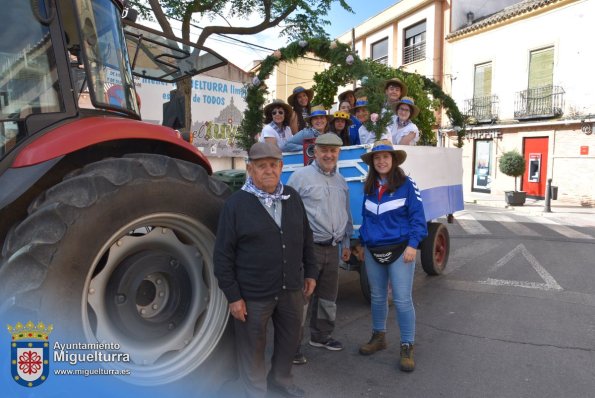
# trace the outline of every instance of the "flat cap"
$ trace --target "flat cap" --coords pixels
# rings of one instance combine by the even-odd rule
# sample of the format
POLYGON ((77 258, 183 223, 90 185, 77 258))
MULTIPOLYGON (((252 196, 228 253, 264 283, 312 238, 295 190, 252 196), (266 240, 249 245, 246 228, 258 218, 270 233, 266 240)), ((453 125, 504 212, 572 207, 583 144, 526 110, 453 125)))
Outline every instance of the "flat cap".
POLYGON ((282 160, 282 153, 278 146, 274 144, 263 142, 257 142, 249 149, 248 156, 249 160, 254 160, 266 158, 272 158, 282 160))
POLYGON ((317 145, 336 146, 340 146, 344 145, 340 137, 334 133, 330 132, 327 133, 323 134, 322 134, 317 137, 315 141, 316 146, 317 145))

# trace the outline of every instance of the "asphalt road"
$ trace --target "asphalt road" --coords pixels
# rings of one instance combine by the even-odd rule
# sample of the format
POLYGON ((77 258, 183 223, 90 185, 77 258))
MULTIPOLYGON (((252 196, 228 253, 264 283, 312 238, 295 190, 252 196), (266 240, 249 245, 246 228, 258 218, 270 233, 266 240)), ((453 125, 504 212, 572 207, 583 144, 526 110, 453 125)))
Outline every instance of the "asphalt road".
POLYGON ((333 336, 344 343, 345 350, 337 352, 306 346, 307 365, 293 367, 296 383, 307 391, 309 397, 540 397, 595 397, 595 216, 588 214, 567 218, 525 216, 503 209, 467 206, 467 210, 457 215, 456 223, 448 226, 451 237, 451 252, 447 271, 440 277, 427 277, 418 264, 414 286, 414 299, 417 317, 416 370, 409 375, 398 371, 399 336, 393 307, 389 316, 388 349, 366 358, 358 354, 358 347, 370 338, 371 319, 369 308, 360 291, 358 273, 341 271, 336 332, 333 336))

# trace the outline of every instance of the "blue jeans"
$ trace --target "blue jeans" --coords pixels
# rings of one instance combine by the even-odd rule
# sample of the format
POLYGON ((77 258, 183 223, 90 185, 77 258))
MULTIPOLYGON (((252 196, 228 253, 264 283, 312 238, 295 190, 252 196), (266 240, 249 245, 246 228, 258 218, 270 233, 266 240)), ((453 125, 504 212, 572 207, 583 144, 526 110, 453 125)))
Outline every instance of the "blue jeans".
POLYGON ((400 329, 401 339, 401 343, 414 343, 415 337, 415 312, 412 299, 412 290, 415 266, 415 262, 403 263, 403 255, 389 265, 383 265, 379 264, 374 260, 367 247, 365 249, 365 264, 371 292, 371 307, 373 326, 373 331, 386 332, 386 323, 388 312, 388 284, 391 283, 393 292, 393 302, 395 306, 398 323, 400 329))

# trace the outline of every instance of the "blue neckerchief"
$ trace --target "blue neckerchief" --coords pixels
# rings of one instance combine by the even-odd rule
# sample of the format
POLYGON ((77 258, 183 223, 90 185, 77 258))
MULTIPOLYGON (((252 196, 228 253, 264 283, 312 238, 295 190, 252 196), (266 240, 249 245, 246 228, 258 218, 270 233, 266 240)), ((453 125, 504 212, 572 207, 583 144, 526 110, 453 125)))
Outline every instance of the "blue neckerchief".
POLYGON ((264 203, 267 207, 271 207, 274 201, 286 200, 290 198, 290 195, 282 195, 283 189, 283 183, 279 182, 274 192, 270 193, 264 191, 260 189, 255 186, 251 177, 248 177, 245 183, 241 189, 245 191, 254 195, 260 199, 264 201, 264 203))

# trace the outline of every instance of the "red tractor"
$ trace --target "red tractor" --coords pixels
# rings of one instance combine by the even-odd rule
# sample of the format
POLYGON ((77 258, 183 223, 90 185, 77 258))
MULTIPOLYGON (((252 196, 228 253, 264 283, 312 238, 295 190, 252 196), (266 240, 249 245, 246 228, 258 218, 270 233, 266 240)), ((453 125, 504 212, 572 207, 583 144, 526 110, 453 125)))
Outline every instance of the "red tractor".
POLYGON ((211 168, 206 158, 171 128, 142 122, 132 74, 169 83, 227 63, 215 53, 140 28, 133 23, 122 25, 123 4, 118 0, 44 0, 16 1, 0 0, 4 18, 0 48, 0 237, 2 244, 0 263, 0 309, 3 322, 37 320, 55 324, 55 334, 74 331, 90 342, 118 342, 122 352, 130 353, 135 383, 147 385, 164 384, 184 377, 206 361, 222 337, 228 318, 227 302, 217 286, 213 273, 212 253, 219 211, 230 189, 210 177, 211 168))

